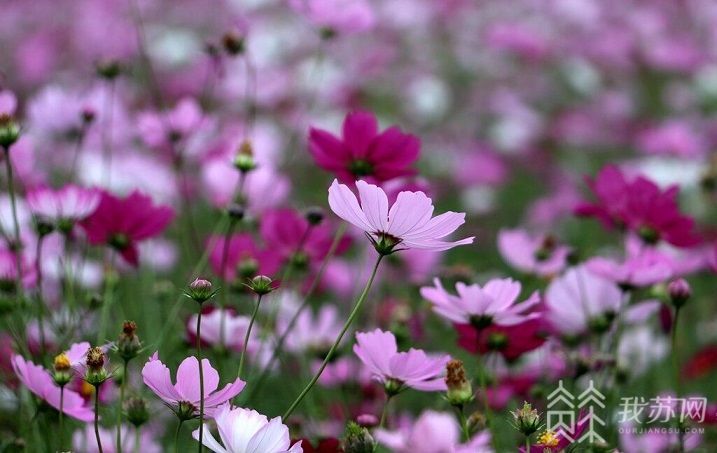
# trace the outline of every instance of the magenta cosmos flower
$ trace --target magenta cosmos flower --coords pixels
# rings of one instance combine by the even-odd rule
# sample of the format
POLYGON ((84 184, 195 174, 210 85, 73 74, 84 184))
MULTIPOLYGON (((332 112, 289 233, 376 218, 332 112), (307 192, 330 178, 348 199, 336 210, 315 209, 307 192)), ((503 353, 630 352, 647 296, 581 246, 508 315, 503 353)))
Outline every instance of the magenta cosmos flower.
POLYGON ((622 227, 636 233, 646 242, 654 244, 662 240, 679 247, 694 246, 702 241, 694 230, 694 220, 680 212, 677 200, 679 190, 678 186, 672 186, 663 192, 653 181, 641 176, 629 180, 616 166, 607 166, 601 170, 595 179, 587 181, 597 198, 596 203, 582 203, 576 209, 577 214, 586 216, 597 217, 606 225, 612 227, 622 227))
POLYGON ((137 246, 138 242, 160 234, 170 224, 175 214, 170 206, 155 206, 150 197, 137 191, 133 192, 125 198, 120 198, 103 191, 99 203, 95 212, 81 223, 87 234, 89 242, 94 245, 106 244, 117 250, 127 262, 133 265, 138 265, 139 254, 137 246))
POLYGON ((626 258, 621 261, 606 257, 595 257, 588 260, 585 265, 592 273, 612 281, 623 287, 641 287, 648 286, 665 281, 674 275, 675 261, 670 257, 656 248, 641 243, 637 238, 629 237, 626 241, 626 258))
MULTIPOLYGON (((185 358, 180 364, 177 370, 176 384, 172 384, 169 369, 159 360, 157 352, 148 361, 142 369, 143 382, 181 417, 190 418, 198 414, 200 403, 199 363, 196 357, 192 356, 185 358)), ((231 399, 241 392, 245 385, 244 381, 237 379, 218 391, 219 375, 207 359, 203 359, 202 364, 204 379, 204 404, 208 414, 211 415, 214 409, 231 399)))
POLYGON ((213 272, 228 282, 243 281, 258 274, 272 276, 281 268, 281 256, 274 250, 260 247, 252 236, 246 233, 231 234, 227 244, 225 236, 216 235, 209 238, 208 245, 210 251, 209 262, 213 272))
POLYGON ((414 192, 404 191, 399 193, 396 201, 389 210, 387 194, 380 188, 362 181, 356 182, 361 204, 347 186, 334 181, 329 190, 329 204, 334 213, 346 221, 366 232, 378 252, 383 255, 405 249, 419 249, 441 251, 473 242, 474 236, 453 242, 439 240, 452 233, 465 222, 465 213, 447 212, 432 218, 434 208, 431 199, 422 192, 414 192), (399 244, 401 248, 395 249, 399 244))
POLYGON ((311 127, 309 138, 309 149, 317 164, 322 168, 334 174, 343 182, 351 182, 357 179, 364 179, 376 182, 381 182, 402 176, 411 175, 416 172, 410 167, 418 158, 420 147, 420 140, 413 135, 405 134, 397 127, 393 126, 380 133, 378 131, 378 122, 373 114, 360 111, 347 114, 343 124, 342 138, 337 137, 327 131, 311 127))
POLYGON ((424 391, 439 391, 446 390, 446 384, 442 376, 450 357, 446 355, 430 357, 422 350, 412 348, 405 352, 398 352, 395 336, 390 332, 385 332, 378 329, 371 332, 360 332, 356 334, 357 344, 353 346, 353 351, 370 371, 374 379, 382 383, 387 391, 395 394, 406 388, 412 388, 424 391))
POLYGON ((514 325, 539 316, 537 313, 528 313, 541 301, 536 291, 525 301, 517 304, 517 298, 521 291, 521 284, 509 278, 491 280, 482 287, 476 284, 467 285, 461 282, 455 284, 457 295, 447 293, 440 281, 437 277, 434 281, 434 287, 421 287, 421 295, 432 303, 434 312, 455 323, 462 324, 471 324, 481 327, 486 327, 492 324, 505 325, 514 325))
MULTIPOLYGON (((211 433, 208 426, 204 425, 203 445, 217 453, 302 453, 301 440, 292 445, 288 427, 282 423, 281 417, 276 417, 270 420, 265 416, 253 410, 241 408, 231 408, 228 403, 218 409, 214 417, 219 433, 221 445, 211 433)), ((197 428, 192 434, 196 441, 199 437, 199 431, 197 428)))
MULTIPOLYGON (((24 360, 21 356, 15 355, 12 359, 12 365, 15 372, 22 383, 33 393, 56 409, 60 410, 61 389, 54 381, 52 377, 44 368, 29 361, 24 360)), ((94 413, 91 408, 86 405, 84 400, 81 395, 71 390, 66 388, 63 397, 62 411, 69 416, 85 422, 91 422, 94 418, 94 413)))
POLYGON ((62 229, 69 228, 76 222, 83 220, 93 213, 100 203, 101 193, 95 188, 85 188, 70 184, 58 190, 53 190, 49 188, 38 188, 28 193, 26 200, 31 213, 43 221, 57 224, 62 229))

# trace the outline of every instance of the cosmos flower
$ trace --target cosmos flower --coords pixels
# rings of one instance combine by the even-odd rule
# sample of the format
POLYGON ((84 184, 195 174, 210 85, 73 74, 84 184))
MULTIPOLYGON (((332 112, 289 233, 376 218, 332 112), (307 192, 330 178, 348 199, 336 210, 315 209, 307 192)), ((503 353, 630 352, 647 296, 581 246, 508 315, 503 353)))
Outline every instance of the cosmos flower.
POLYGON ((498 352, 507 360, 514 360, 527 352, 535 350, 545 343, 547 331, 545 321, 541 318, 535 317, 516 324, 507 326, 496 324, 485 327, 479 327, 474 324, 455 324, 454 327, 458 335, 457 343, 461 348, 474 354, 486 354, 490 352, 498 352))
POLYGON ((555 239, 547 235, 532 235, 522 229, 501 229, 498 235, 498 250, 505 261, 519 271, 545 277, 554 275, 562 271, 566 265, 571 248, 556 243, 555 239))
MULTIPOLYGON (((120 429, 120 433, 123 445, 138 445, 143 453, 161 453, 163 450, 157 441, 153 432, 149 429, 137 430, 133 427, 129 425, 123 425, 120 429)), ((93 424, 86 424, 83 428, 78 430, 73 434, 72 441, 74 450, 86 453, 99 453, 97 442, 95 436, 93 424)), ((99 427, 99 434, 103 448, 103 453, 117 453, 115 441, 116 431, 116 427, 106 428, 99 427)))
POLYGON ((397 453, 431 453, 440 452, 463 453, 492 453, 490 432, 484 431, 477 434, 466 443, 460 444, 460 427, 454 416, 448 413, 426 410, 411 425, 405 425, 394 431, 379 429, 374 433, 377 441, 397 453))
POLYGON ((116 249, 129 264, 138 265, 139 253, 137 248, 138 242, 158 235, 163 232, 174 218, 174 213, 171 207, 154 205, 150 197, 138 191, 134 191, 125 198, 120 198, 107 192, 102 192, 100 202, 94 213, 80 223, 87 234, 88 241, 94 245, 106 244, 116 249))
POLYGON ((392 126, 379 134, 377 120, 371 113, 359 111, 347 114, 343 124, 342 138, 337 137, 327 131, 311 127, 309 139, 309 149, 317 164, 322 168, 333 173, 343 182, 349 183, 358 179, 364 179, 373 182, 382 182, 402 176, 411 175, 416 172, 410 167, 418 157, 421 143, 414 135, 404 134, 398 127, 392 126))
POLYGON ((701 239, 694 230, 694 220, 680 212, 677 200, 679 189, 676 185, 663 191, 652 181, 642 176, 630 180, 617 167, 610 165, 602 169, 594 180, 589 180, 588 184, 597 198, 595 203, 580 203, 576 209, 576 214, 598 218, 607 226, 625 228, 635 233, 645 242, 654 244, 662 240, 679 247, 687 247, 700 243, 701 239))
MULTIPOLYGON (((341 319, 337 308, 333 305, 327 305, 320 308, 315 315, 310 309, 304 310, 300 313, 296 320, 290 335, 286 336, 285 345, 286 349, 293 352, 310 351, 326 351, 331 345, 339 334, 341 329, 341 319)), ((281 333, 285 332, 291 317, 284 315, 279 318, 277 327, 277 331, 281 333)))
POLYGON ((617 313, 622 302, 622 292, 616 284, 602 277, 596 275, 583 265, 569 270, 560 277, 552 281, 546 290, 545 301, 547 310, 545 315, 555 330, 566 335, 579 335, 586 332, 589 328, 603 331, 609 327, 611 321, 617 313))
POLYGON ((389 254, 398 250, 414 248, 437 251, 447 250, 456 246, 473 243, 474 236, 453 242, 441 241, 442 238, 454 232, 465 220, 465 213, 447 212, 432 218, 434 208, 431 200, 422 192, 401 192, 389 211, 387 196, 381 188, 363 181, 356 182, 361 203, 347 186, 334 181, 329 190, 329 204, 334 213, 346 221, 366 232, 379 254, 389 254))
POLYGON ((329 2, 318 0, 289 0, 289 6, 295 11, 303 15, 314 25, 320 27, 330 33, 339 33, 350 34, 364 32, 374 27, 377 21, 373 8, 368 0, 336 0, 329 2))
POLYGON ((593 273, 623 286, 640 287, 648 286, 665 281, 673 276, 673 261, 670 257, 653 247, 646 246, 634 238, 626 240, 626 258, 622 261, 604 257, 593 257, 586 262, 586 267, 593 273))
POLYGON ((421 287, 421 295, 432 303, 434 312, 455 323, 463 324, 474 323, 484 327, 492 324, 505 325, 514 325, 539 316, 537 313, 528 313, 541 301, 536 291, 526 300, 520 303, 516 302, 521 290, 521 284, 509 278, 491 280, 482 287, 477 284, 467 285, 461 282, 456 283, 457 296, 449 293, 444 289, 439 279, 435 278, 433 287, 421 287))
MULTIPOLYGON (((245 334, 250 322, 250 318, 246 316, 236 315, 232 309, 213 309, 212 311, 203 315, 202 320, 201 339, 203 343, 213 346, 218 346, 222 344, 228 348, 238 352, 242 351, 245 334)), ((251 356, 262 342, 258 341, 261 333, 255 325, 251 333, 247 351, 251 356)), ((196 330, 197 314, 193 314, 187 321, 187 332, 190 337, 190 343, 194 343, 196 339, 196 330)))
MULTIPOLYGON (((176 384, 172 384, 169 369, 159 359, 156 352, 148 361, 142 369, 143 382, 158 396, 176 412, 186 415, 193 416, 197 413, 200 404, 199 363, 196 357, 192 356, 185 358, 180 364, 177 370, 176 384)), ((207 413, 211 415, 212 411, 241 392, 246 383, 238 378, 233 382, 218 391, 219 375, 207 359, 203 359, 202 364, 204 379, 204 403, 207 413)))
MULTIPOLYGON (((33 393, 56 409, 60 410, 61 389, 54 381, 52 377, 44 368, 29 361, 24 360, 21 356, 15 355, 12 359, 12 365, 15 372, 22 383, 33 393)), ((92 409, 85 404, 85 400, 78 393, 66 388, 63 397, 62 411, 69 416, 84 422, 91 422, 94 418, 94 413, 92 409)))
POLYGON ((279 254, 274 250, 267 248, 260 247, 257 242, 250 234, 240 233, 231 235, 227 244, 225 236, 214 235, 208 240, 209 254, 209 262, 214 273, 226 281, 232 282, 238 279, 243 280, 259 274, 272 276, 280 270, 281 260, 279 254))
MULTIPOLYGON (((208 426, 204 426, 203 444, 213 452, 220 453, 302 453, 301 440, 292 445, 288 427, 282 423, 281 417, 276 417, 270 420, 265 416, 253 410, 241 408, 231 408, 228 403, 218 409, 214 417, 218 428, 221 445, 211 433, 208 426)), ((199 431, 197 428, 192 434, 195 440, 199 440, 199 431)))
POLYGON ((100 203, 101 194, 97 189, 85 188, 70 184, 58 190, 42 187, 29 192, 26 199, 29 208, 33 215, 45 221, 53 223, 57 222, 61 223, 73 224, 86 218, 93 213, 100 203))
POLYGON ((439 391, 446 390, 446 384, 442 376, 445 370, 445 366, 450 359, 447 355, 430 357, 422 350, 412 348, 405 352, 398 352, 395 336, 390 332, 385 332, 377 329, 370 332, 357 332, 356 337, 356 343, 353 348, 354 352, 371 372, 374 379, 382 383, 388 391, 397 392, 407 387, 425 391, 439 391))

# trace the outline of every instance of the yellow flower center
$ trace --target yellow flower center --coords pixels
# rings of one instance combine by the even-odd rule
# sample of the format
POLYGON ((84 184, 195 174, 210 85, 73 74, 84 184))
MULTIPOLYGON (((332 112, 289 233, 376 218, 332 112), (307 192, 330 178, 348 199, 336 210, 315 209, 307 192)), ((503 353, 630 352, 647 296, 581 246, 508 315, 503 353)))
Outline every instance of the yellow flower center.
POLYGON ((548 447, 556 447, 559 443, 559 439, 556 433, 550 430, 547 430, 539 435, 537 439, 537 443, 541 446, 548 447))

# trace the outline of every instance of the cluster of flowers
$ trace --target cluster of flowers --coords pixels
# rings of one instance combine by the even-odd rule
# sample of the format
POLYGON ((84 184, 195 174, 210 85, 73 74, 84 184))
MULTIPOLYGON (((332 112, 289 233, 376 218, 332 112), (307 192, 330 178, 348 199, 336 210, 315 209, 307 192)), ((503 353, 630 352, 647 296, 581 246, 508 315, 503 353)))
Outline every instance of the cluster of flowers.
POLYGON ((375 453, 562 452, 578 448, 633 453, 716 448, 704 431, 717 423, 717 397, 704 384, 717 367, 714 302, 717 267, 717 129, 713 114, 717 99, 717 9, 711 2, 560 0, 548 1, 397 0, 101 1, 34 1, 3 4, 0 31, 0 122, 0 416, 3 420, 0 445, 33 451, 146 452, 194 449, 236 453, 375 453), (605 408, 598 438, 582 411, 567 432, 556 431, 547 417, 547 396, 560 380, 577 392, 598 383, 613 403, 625 392, 706 396, 704 411, 670 416, 655 432, 643 416, 617 427, 614 406, 605 408))

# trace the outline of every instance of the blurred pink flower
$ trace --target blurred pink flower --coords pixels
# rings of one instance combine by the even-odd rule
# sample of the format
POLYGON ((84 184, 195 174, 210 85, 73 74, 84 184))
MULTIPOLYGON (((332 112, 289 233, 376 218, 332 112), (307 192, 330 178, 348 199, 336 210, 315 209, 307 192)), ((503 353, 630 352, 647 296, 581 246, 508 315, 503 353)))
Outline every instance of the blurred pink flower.
POLYGON ((343 182, 349 183, 359 178, 374 182, 383 182, 397 177, 411 175, 416 172, 411 167, 418 157, 420 149, 420 140, 411 134, 404 134, 398 127, 392 126, 379 134, 377 120, 371 113, 360 111, 348 113, 344 121, 342 138, 338 138, 329 132, 321 129, 311 128, 309 136, 309 149, 317 164, 322 168, 333 173, 343 182))
POLYGON ((6 115, 10 116, 14 114, 17 107, 17 100, 13 92, 5 90, 0 90, 0 115, 6 115))
MULTIPOLYGON (((191 410, 198 411, 200 403, 199 363, 196 357, 192 356, 185 358, 178 367, 176 377, 176 384, 172 384, 169 369, 159 359, 156 352, 144 366, 142 370, 143 381, 151 390, 174 410, 179 410, 180 405, 188 405, 191 410)), ((245 382, 238 378, 232 383, 227 384, 224 388, 218 390, 219 380, 219 375, 207 359, 203 359, 202 364, 204 379, 204 404, 208 414, 240 393, 245 386, 245 382)))
POLYGON ((703 137, 686 121, 676 120, 671 120, 643 131, 637 136, 636 140, 637 146, 642 152, 650 154, 671 155, 681 157, 691 158, 700 157, 704 152, 706 148, 703 137))
POLYGON ((188 98, 184 98, 178 102, 176 106, 171 110, 165 113, 146 112, 139 115, 137 126, 143 140, 151 147, 159 147, 166 146, 186 138, 196 131, 200 125, 202 120, 202 112, 200 107, 194 99, 188 98))
POLYGON ((397 245, 401 247, 397 250, 414 248, 437 251, 447 250, 456 246, 473 243, 474 236, 453 242, 447 242, 440 239, 454 232, 465 220, 465 214, 450 211, 432 218, 434 208, 431 199, 421 192, 402 192, 398 195, 397 200, 389 210, 387 197, 384 191, 377 186, 361 181, 356 182, 361 202, 360 206, 356 197, 348 187, 335 180, 329 190, 329 205, 336 215, 367 233, 379 253, 392 253, 397 245))
POLYGON ((390 431, 382 428, 376 430, 374 434, 378 442, 396 453, 433 453, 440 452, 463 453, 488 453, 492 452, 490 433, 486 430, 475 435, 466 443, 460 444, 460 427, 454 416, 448 413, 425 410, 412 425, 405 425, 394 431, 390 431))
POLYGON ((588 260, 585 265, 593 273, 621 285, 639 287, 648 286, 665 281, 674 275, 673 264, 673 259, 655 248, 643 244, 633 236, 626 241, 626 258, 621 262, 607 257, 595 257, 588 260))
POLYGON ((374 27, 376 20, 373 8, 368 0, 289 0, 290 7, 295 11, 303 15, 316 26, 340 33, 357 33, 366 31, 374 27))
MULTIPOLYGON (((160 453, 163 451, 151 429, 136 430, 133 426, 123 425, 120 429, 120 433, 123 445, 137 445, 142 453, 160 453)), ((86 424, 84 427, 74 432, 72 439, 73 446, 75 451, 86 453, 99 453, 99 450, 94 432, 94 428, 92 424, 86 424)), ((99 427, 99 433, 103 449, 103 453, 117 453, 115 440, 116 438, 116 427, 105 428, 99 427)))
POLYGON ((509 278, 491 280, 483 286, 476 284, 467 285, 461 282, 456 283, 457 296, 449 293, 444 289, 439 279, 435 278, 433 287, 423 287, 420 291, 422 296, 433 304, 433 310, 438 314, 454 323, 463 324, 476 324, 483 328, 492 324, 505 325, 514 325, 539 316, 539 314, 529 312, 541 301, 536 291, 525 301, 518 303, 517 299, 521 289, 521 284, 509 278))
POLYGON ((423 391, 441 391, 446 390, 446 384, 442 376, 445 371, 445 366, 451 357, 445 355, 430 357, 422 350, 412 348, 405 352, 398 352, 395 336, 390 332, 385 332, 377 329, 370 332, 357 332, 356 337, 356 343, 353 348, 354 352, 371 372, 374 379, 388 386, 397 385, 399 390, 408 387, 423 391))
POLYGON ((585 216, 596 217, 609 227, 624 227, 637 234, 646 242, 655 243, 662 240, 681 247, 695 245, 702 240, 694 230, 694 220, 680 212, 677 202, 679 187, 673 186, 663 191, 653 181, 641 176, 629 180, 617 166, 609 165, 602 169, 594 180, 589 180, 588 184, 598 199, 595 203, 582 203, 576 209, 577 214, 585 216))
MULTIPOLYGON (((13 369, 22 383, 33 393, 53 407, 58 410, 60 409, 60 397, 61 391, 59 386, 55 384, 52 377, 44 368, 29 361, 24 360, 21 356, 15 355, 12 359, 13 369)), ((91 422, 94 418, 94 413, 92 409, 85 405, 85 401, 80 395, 73 391, 67 388, 64 390, 62 411, 66 414, 72 417, 85 422, 91 422)))
MULTIPOLYGON (((288 427, 282 423, 281 417, 276 417, 270 420, 265 416, 253 410, 241 408, 233 408, 227 403, 218 409, 214 417, 222 444, 215 439, 207 425, 204 428, 203 444, 210 450, 216 453, 248 453, 252 452, 273 453, 302 453, 301 440, 291 445, 291 439, 288 427)), ((195 440, 199 440, 199 430, 197 429, 191 434, 195 440)))
POLYGON ((139 253, 137 247, 138 242, 162 233, 174 218, 174 213, 171 207, 154 205, 151 198, 135 190, 125 198, 119 198, 107 192, 102 191, 100 203, 92 215, 80 223, 86 232, 89 242, 94 245, 106 244, 116 249, 129 264, 138 265, 139 253))
POLYGON ((560 277, 552 281, 546 290, 545 301, 547 310, 545 314, 555 331, 565 335, 579 335, 585 333, 588 328, 597 323, 609 322, 618 312, 623 298, 622 293, 617 284, 591 273, 585 265, 570 269, 560 277))
POLYGON ((94 212, 100 202, 101 194, 99 190, 92 188, 85 188, 71 184, 57 190, 43 187, 33 190, 27 194, 26 201, 32 214, 48 222, 75 222, 83 220, 94 212))
POLYGON ((238 279, 250 278, 258 274, 272 276, 278 272, 281 264, 281 259, 278 253, 272 249, 259 247, 251 235, 244 233, 232 234, 227 243, 225 237, 217 235, 210 237, 207 245, 210 249, 209 262, 214 273, 220 276, 226 281, 233 282, 238 279))
POLYGON ((567 259, 570 253, 570 248, 564 245, 556 244, 555 239, 548 235, 532 235, 522 229, 501 229, 498 235, 498 249, 503 258, 516 269, 523 272, 545 277, 552 276, 562 271, 567 263, 567 259))

